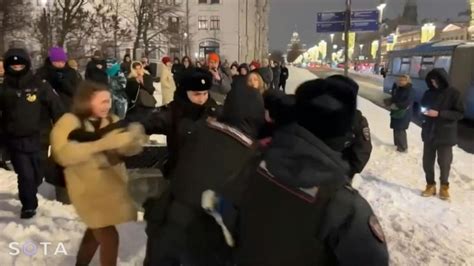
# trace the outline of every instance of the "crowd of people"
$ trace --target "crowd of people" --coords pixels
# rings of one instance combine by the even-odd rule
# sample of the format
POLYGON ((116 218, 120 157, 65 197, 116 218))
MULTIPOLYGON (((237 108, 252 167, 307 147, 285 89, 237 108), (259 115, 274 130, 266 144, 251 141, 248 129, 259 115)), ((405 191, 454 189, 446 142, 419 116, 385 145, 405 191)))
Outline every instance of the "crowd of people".
MULTIPOLYGON (((388 265, 389 257, 383 230, 369 204, 351 185, 353 177, 362 171, 369 160, 372 148, 368 121, 357 108, 358 83, 349 78, 339 75, 303 82, 292 96, 284 93, 289 71, 284 64, 266 59, 245 64, 221 62, 219 55, 211 53, 204 64, 185 57, 181 60, 163 57, 160 79, 163 102, 158 107, 154 95, 153 75, 148 60, 133 61, 126 54, 122 63, 96 52, 87 65, 84 82, 61 47, 52 47, 44 65, 34 73, 28 53, 22 49, 9 49, 1 60, 0 75, 1 79, 0 100, 2 138, 5 149, 1 154, 9 157, 18 176, 19 197, 22 205, 21 218, 29 219, 35 216, 38 205, 36 193, 44 177, 57 187, 58 200, 73 205, 79 217, 87 226, 77 256, 77 265, 88 265, 99 248, 101 265, 117 265, 119 238, 116 225, 137 220, 137 208, 127 190, 127 176, 124 159, 141 153, 150 134, 164 134, 167 139, 167 159, 160 168, 168 185, 163 192, 147 199, 143 206, 145 213, 147 241, 145 265, 370 265, 388 265)), ((446 74, 434 69, 426 78, 430 88, 422 103, 428 107, 422 133, 425 144, 424 167, 428 184, 424 196, 435 195, 434 162, 437 152, 441 168, 442 198, 450 197, 447 190, 454 137, 451 129, 462 116, 459 97, 449 85, 446 74)), ((400 152, 407 152, 406 130, 411 119, 410 105, 413 101, 409 77, 403 76, 395 87, 390 103, 395 144, 400 152)))

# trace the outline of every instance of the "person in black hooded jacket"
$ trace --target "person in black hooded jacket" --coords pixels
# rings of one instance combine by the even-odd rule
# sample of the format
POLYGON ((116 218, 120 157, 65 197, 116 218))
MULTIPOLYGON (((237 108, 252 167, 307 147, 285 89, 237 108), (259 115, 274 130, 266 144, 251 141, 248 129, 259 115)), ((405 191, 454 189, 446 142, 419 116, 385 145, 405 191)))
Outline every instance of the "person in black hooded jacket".
POLYGON ((41 183, 43 177, 41 163, 41 143, 40 139, 41 123, 41 115, 45 110, 52 121, 57 121, 64 112, 63 106, 59 97, 46 81, 38 79, 31 71, 31 61, 26 51, 22 49, 10 49, 5 54, 5 80, 2 88, 0 91, 0 100, 1 124, 7 148, 11 157, 11 161, 18 176, 18 183, 19 197, 22 204, 21 218, 32 218, 36 213, 36 209, 38 206, 37 195, 37 188, 41 183))
POLYGON ((437 154, 440 170, 440 179, 441 183, 440 194, 440 198, 445 200, 449 199, 449 174, 451 165, 453 158, 452 147, 457 144, 457 127, 458 121, 462 119, 464 114, 464 106, 462 101, 460 92, 454 88, 450 86, 448 73, 443 69, 434 69, 426 75, 426 82, 429 88, 425 93, 421 102, 424 119, 422 125, 422 139, 424 143, 423 158, 423 167, 425 172, 427 185, 425 190, 421 194, 426 197, 436 195, 436 185, 434 173, 434 166, 437 154))
MULTIPOLYGON (((181 147, 180 156, 170 176, 170 190, 168 195, 161 198, 157 208, 167 206, 164 216, 152 221, 148 221, 148 227, 149 243, 145 265, 191 265, 214 266, 231 265, 231 250, 227 243, 221 227, 202 208, 202 196, 205 191, 212 190, 218 193, 241 193, 220 190, 228 183, 239 174, 240 170, 249 163, 255 161, 258 155, 257 146, 255 142, 259 131, 264 122, 264 110, 262 96, 256 91, 250 88, 231 91, 227 96, 221 116, 217 120, 209 119, 198 123, 194 132, 188 136, 189 140, 181 147)), ((232 221, 233 210, 229 209, 223 217, 227 220, 232 221)))
POLYGON ((236 232, 236 265, 250 266, 265 265, 279 266, 294 265, 302 266, 321 265, 351 265, 378 266, 389 265, 388 253, 384 235, 381 227, 369 204, 357 191, 350 186, 347 174, 349 166, 341 157, 341 150, 337 142, 350 131, 357 102, 350 89, 330 86, 325 80, 313 80, 300 85, 296 92, 295 118, 296 122, 280 128, 274 135, 271 146, 264 153, 258 166, 250 165, 253 170, 243 172, 245 177, 239 177, 246 188, 242 194, 228 200, 235 204, 238 211, 239 226, 236 232))
POLYGON ((107 68, 106 60, 104 59, 101 51, 95 51, 93 56, 86 66, 85 77, 86 80, 90 80, 98 83, 108 85, 108 78, 106 70, 107 68))

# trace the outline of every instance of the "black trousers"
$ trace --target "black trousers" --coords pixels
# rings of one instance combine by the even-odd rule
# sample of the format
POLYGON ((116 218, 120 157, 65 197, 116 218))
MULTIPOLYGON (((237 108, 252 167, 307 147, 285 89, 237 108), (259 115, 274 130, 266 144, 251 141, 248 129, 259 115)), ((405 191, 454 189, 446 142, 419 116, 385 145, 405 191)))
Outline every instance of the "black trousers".
POLYGON ((394 143, 397 147, 400 150, 404 151, 408 149, 407 137, 406 130, 394 130, 394 143))
POLYGON ((429 143, 424 143, 423 158, 423 166, 426 178, 426 183, 432 185, 436 184, 435 177, 435 161, 437 157, 438 164, 440 168, 440 181, 442 185, 449 185, 449 176, 451 165, 453 158, 452 146, 442 145, 437 145, 429 143))
POLYGON ((38 206, 37 194, 39 185, 41 184, 43 177, 43 172, 41 169, 41 156, 40 152, 34 152, 28 153, 10 150, 11 161, 14 169, 18 176, 18 182, 19 198, 22 204, 22 210, 35 210, 38 206))
POLYGON ((281 86, 284 93, 286 89, 286 80, 281 80, 280 83, 280 88, 281 86))

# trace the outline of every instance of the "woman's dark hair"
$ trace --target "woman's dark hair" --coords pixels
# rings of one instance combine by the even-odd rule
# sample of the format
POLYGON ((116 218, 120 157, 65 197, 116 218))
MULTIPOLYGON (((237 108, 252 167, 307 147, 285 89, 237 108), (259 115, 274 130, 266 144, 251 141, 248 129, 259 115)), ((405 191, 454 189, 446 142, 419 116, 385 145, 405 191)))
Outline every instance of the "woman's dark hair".
POLYGON ((182 59, 181 63, 184 64, 184 61, 187 60, 188 60, 188 61, 191 67, 193 64, 193 63, 190 57, 186 56, 185 55, 182 59))
POLYGON ((105 91, 110 92, 106 85, 86 80, 81 82, 74 96, 73 100, 72 109, 72 113, 82 119, 85 119, 92 116, 91 101, 94 94, 100 92, 105 91))

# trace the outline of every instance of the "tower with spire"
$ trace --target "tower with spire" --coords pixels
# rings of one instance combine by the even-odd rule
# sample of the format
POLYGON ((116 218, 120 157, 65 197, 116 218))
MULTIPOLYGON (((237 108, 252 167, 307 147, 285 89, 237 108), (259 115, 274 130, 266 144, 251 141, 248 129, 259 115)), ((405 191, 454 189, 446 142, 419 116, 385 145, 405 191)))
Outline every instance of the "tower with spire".
POLYGON ((418 25, 418 15, 417 4, 417 0, 407 0, 404 9, 400 24, 405 25, 418 25))

